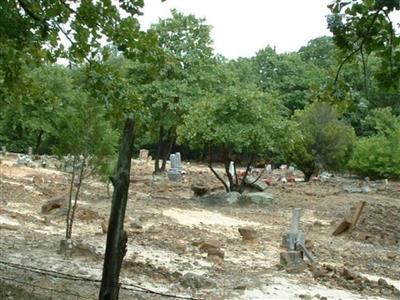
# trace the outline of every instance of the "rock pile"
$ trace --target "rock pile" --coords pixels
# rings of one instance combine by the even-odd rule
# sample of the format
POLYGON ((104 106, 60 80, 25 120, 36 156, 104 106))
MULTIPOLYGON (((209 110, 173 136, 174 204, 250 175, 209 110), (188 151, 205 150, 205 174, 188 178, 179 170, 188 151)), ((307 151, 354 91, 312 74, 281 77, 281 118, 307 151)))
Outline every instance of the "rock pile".
POLYGON ((359 275, 355 273, 347 268, 343 267, 337 267, 329 265, 323 264, 325 265, 315 266, 310 268, 315 279, 321 282, 328 283, 333 286, 339 286, 350 290, 365 291, 372 294, 381 296, 392 297, 396 298, 400 297, 400 290, 383 279, 382 278, 377 281, 374 281, 367 278, 359 275))

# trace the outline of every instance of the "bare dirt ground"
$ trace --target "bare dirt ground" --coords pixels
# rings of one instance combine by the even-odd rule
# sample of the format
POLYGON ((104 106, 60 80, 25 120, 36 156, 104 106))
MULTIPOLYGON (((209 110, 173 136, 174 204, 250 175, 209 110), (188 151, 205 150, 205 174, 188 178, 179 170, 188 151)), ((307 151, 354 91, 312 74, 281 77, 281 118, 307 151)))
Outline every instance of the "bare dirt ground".
MULTIPOLYGON (((345 193, 347 186, 360 187, 362 181, 335 177, 317 182, 276 183, 266 189, 277 199, 269 205, 211 204, 194 196, 190 188, 193 182, 201 180, 214 189, 220 185, 203 164, 184 164, 187 173, 183 182, 170 182, 166 177, 152 176, 152 164, 135 160, 132 167, 131 181, 125 226, 128 233, 128 251, 124 259, 121 281, 125 284, 120 293, 120 299, 168 299, 164 296, 137 291, 141 287, 163 293, 205 299, 399 299, 400 279, 400 182, 371 182, 372 190, 367 193, 345 193), (301 227, 318 262, 300 274, 289 274, 279 266, 282 235, 288 232, 292 211, 296 207, 302 208, 301 227), (353 232, 333 237, 331 233, 337 224, 361 199, 367 202, 358 226, 353 232), (257 240, 244 242, 238 231, 242 226, 252 226, 257 232, 257 240), (205 245, 212 245, 225 254, 223 258, 203 252, 205 245), (197 282, 187 280, 186 273, 198 274, 197 282)), ((80 247, 69 260, 58 253, 60 240, 64 238, 65 218, 60 209, 55 209, 45 216, 40 209, 49 198, 67 192, 69 177, 67 173, 49 169, 15 166, 15 159, 7 158, 0 165, 0 299, 97 299, 100 276, 106 236, 102 231, 102 224, 108 217, 111 203, 106 191, 106 185, 93 178, 84 183, 72 234, 80 247), (50 275, 39 270, 56 271, 50 275), (61 275, 65 273, 75 276, 66 278, 61 275)))

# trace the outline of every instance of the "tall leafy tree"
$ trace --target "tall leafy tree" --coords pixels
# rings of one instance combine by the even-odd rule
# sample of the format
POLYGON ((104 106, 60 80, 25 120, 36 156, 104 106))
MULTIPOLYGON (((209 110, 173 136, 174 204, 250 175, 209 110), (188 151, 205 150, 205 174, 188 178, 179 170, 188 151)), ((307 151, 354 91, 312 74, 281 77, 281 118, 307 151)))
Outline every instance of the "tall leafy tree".
POLYGON ((364 64, 367 56, 373 53, 380 59, 380 70, 376 75, 382 86, 398 90, 400 86, 400 36, 399 25, 392 20, 392 13, 400 10, 400 0, 364 0, 360 1, 356 0, 335 0, 329 7, 332 13, 328 20, 328 25, 334 36, 335 43, 343 52, 343 58, 338 68, 335 81, 337 81, 343 65, 353 59, 356 55, 360 55, 364 64))
POLYGON ((212 62, 213 55, 211 46, 210 27, 204 23, 204 19, 199 19, 192 15, 184 15, 172 9, 172 17, 161 21, 151 27, 151 31, 157 34, 158 40, 157 47, 153 49, 156 59, 149 63, 138 65, 132 71, 132 75, 136 77, 141 87, 144 102, 150 114, 148 122, 148 129, 157 145, 155 156, 155 172, 165 171, 165 164, 176 139, 176 128, 182 122, 182 118, 189 109, 192 102, 199 97, 207 83, 207 78, 212 62), (147 76, 139 75, 145 71, 147 76))
POLYGON ((251 166, 257 157, 270 157, 277 154, 290 134, 288 123, 282 116, 282 108, 274 98, 261 91, 257 86, 239 82, 240 75, 234 73, 230 67, 223 64, 219 69, 219 81, 209 93, 199 101, 195 103, 184 119, 183 125, 178 128, 179 141, 187 143, 192 149, 203 149, 204 147, 208 150, 209 168, 224 186, 227 192, 234 191, 242 192, 244 187, 244 181, 251 166), (243 179, 240 183, 238 177, 229 172, 230 161, 238 162, 239 156, 247 157, 247 168, 243 179), (216 150, 222 151, 222 157, 224 164, 225 172, 228 182, 225 181, 221 174, 217 173, 213 167, 214 159, 213 154, 216 150), (284 132, 289 133, 284 136, 284 132))
POLYGON ((288 109, 292 112, 297 109, 302 109, 310 100, 312 92, 312 85, 317 86, 321 85, 321 69, 317 66, 313 64, 309 64, 302 60, 298 53, 290 53, 278 54, 272 47, 267 47, 257 52, 253 59, 256 74, 258 74, 258 84, 264 92, 273 93, 277 95, 288 109))

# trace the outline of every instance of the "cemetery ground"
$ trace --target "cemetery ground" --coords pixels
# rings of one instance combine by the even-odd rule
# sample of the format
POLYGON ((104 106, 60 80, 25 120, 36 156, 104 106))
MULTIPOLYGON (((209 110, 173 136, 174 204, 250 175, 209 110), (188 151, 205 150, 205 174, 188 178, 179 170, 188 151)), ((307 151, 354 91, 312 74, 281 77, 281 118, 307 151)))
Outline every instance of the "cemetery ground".
MULTIPOLYGON (((132 165, 131 180, 125 226, 128 236, 128 245, 122 268, 120 299, 169 299, 159 293, 204 299, 398 299, 400 294, 400 182, 380 181, 366 182, 349 177, 323 177, 320 181, 285 183, 277 180, 285 171, 276 170, 262 176, 262 180, 269 176, 273 183, 266 190, 269 196, 255 203, 243 203, 216 196, 195 197, 190 186, 201 183, 212 195, 223 192, 221 185, 204 164, 184 163, 185 176, 181 182, 172 182, 165 176, 152 176, 153 162, 134 160, 132 165), (315 264, 308 264, 301 270, 286 270, 280 264, 280 253, 284 250, 281 245, 283 235, 289 230, 293 208, 302 208, 301 229, 305 233, 306 246, 316 258, 315 264), (331 236, 338 223, 350 215, 360 200, 366 203, 358 223, 353 231, 331 236)), ((16 166, 16 156, 10 155, 0 163, 0 299, 97 299, 101 275, 106 236, 105 232, 111 201, 107 193, 107 185, 92 177, 84 182, 72 234, 74 249, 71 259, 57 253, 65 232, 65 207, 56 205, 42 209, 48 200, 67 194, 69 185, 69 174, 49 168, 16 166)), ((215 168, 221 175, 223 168, 215 168)))

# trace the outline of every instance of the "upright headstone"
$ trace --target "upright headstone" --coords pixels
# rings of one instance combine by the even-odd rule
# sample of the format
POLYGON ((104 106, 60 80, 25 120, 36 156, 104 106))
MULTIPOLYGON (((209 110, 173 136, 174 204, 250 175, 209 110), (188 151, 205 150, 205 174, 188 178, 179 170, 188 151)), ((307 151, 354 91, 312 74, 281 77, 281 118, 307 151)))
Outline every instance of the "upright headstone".
POLYGON ((171 154, 170 157, 170 168, 167 174, 170 181, 179 181, 181 178, 181 170, 179 169, 178 160, 176 154, 171 154))
POLYGON ((175 154, 171 154, 170 157, 170 168, 172 169, 176 168, 176 156, 175 154))
POLYGON ((176 168, 180 171, 182 171, 182 167, 181 156, 180 152, 176 152, 175 154, 176 162, 176 168))
POLYGON ((6 146, 2 146, 2 156, 5 157, 7 156, 7 153, 6 146))
POLYGON ((235 179, 235 169, 234 162, 232 161, 230 161, 229 170, 229 172, 233 179, 234 177, 235 179))
POLYGON ((139 154, 139 159, 142 160, 148 160, 148 158, 149 150, 145 149, 140 149, 139 154))
POLYGON ((32 157, 33 151, 32 152, 32 147, 29 147, 28 149, 28 153, 29 157, 32 157))
POLYGON ((293 174, 295 170, 293 166, 290 166, 288 169, 289 173, 292 174, 293 174))
POLYGON ((266 166, 266 170, 267 172, 271 172, 272 170, 272 165, 271 164, 267 164, 266 166))

